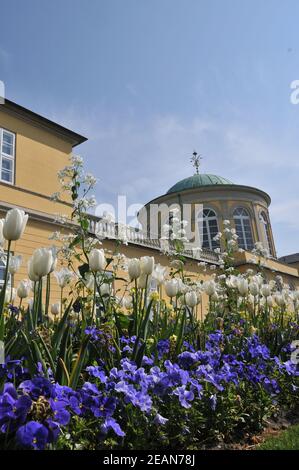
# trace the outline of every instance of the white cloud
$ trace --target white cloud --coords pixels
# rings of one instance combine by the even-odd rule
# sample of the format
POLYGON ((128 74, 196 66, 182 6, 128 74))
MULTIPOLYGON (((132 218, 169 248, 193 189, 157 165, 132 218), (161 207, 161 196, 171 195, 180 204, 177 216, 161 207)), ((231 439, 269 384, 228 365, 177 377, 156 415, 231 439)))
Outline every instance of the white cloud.
MULTIPOLYGON (((115 202, 117 194, 127 194, 128 204, 137 203, 144 203, 164 193, 177 181, 192 174, 193 170, 190 163, 190 158, 194 149, 203 154, 202 171, 221 175, 237 183, 258 187, 269 192, 274 201, 271 210, 274 234, 281 233, 281 223, 288 227, 288 235, 297 240, 299 233, 299 222, 295 220, 294 214, 298 213, 296 174, 299 162, 296 146, 289 142, 287 146, 280 136, 267 137, 262 129, 251 129, 235 122, 226 122, 199 117, 189 120, 173 115, 156 116, 149 120, 140 122, 134 117, 107 116, 97 112, 80 113, 71 108, 67 113, 54 117, 58 121, 89 137, 89 142, 81 149, 86 155, 86 164, 99 180, 96 196, 99 202, 115 202), (290 184, 294 177, 294 185, 290 184)), ((288 250, 281 240, 284 252, 288 250)))

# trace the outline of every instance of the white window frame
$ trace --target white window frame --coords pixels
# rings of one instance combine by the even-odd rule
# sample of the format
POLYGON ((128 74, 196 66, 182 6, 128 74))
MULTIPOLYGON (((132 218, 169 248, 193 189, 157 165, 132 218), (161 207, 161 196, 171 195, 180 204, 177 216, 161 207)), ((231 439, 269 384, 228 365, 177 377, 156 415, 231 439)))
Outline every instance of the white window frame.
POLYGON ((3 128, 0 128, 0 181, 5 183, 8 184, 14 185, 15 175, 15 140, 16 138, 15 133, 3 128), (12 163, 12 168, 11 172, 12 176, 12 180, 8 181, 4 179, 2 179, 2 162, 3 158, 4 158, 11 161, 12 163), (3 134, 5 133, 11 135, 13 139, 13 143, 12 145, 13 151, 13 155, 6 154, 6 153, 2 151, 3 141, 3 134))
MULTIPOLYGON (((198 217, 198 222, 200 225, 199 229, 201 232, 201 225, 206 224, 207 235, 208 239, 209 247, 208 249, 213 250, 218 247, 221 245, 217 243, 217 247, 213 247, 213 241, 216 246, 215 240, 212 239, 215 238, 211 236, 209 221, 216 220, 217 228, 217 232, 219 232, 219 227, 217 214, 214 209, 207 207, 203 209, 202 216, 200 213, 198 217), (215 215, 204 215, 204 211, 205 212, 209 211, 213 213, 215 215)), ((203 247, 203 239, 202 242, 202 248, 207 249, 206 247, 203 247)))
POLYGON ((248 211, 243 207, 238 207, 233 211, 233 216, 234 222, 238 219, 240 221, 242 234, 243 237, 245 250, 249 250, 253 248, 248 248, 248 245, 249 241, 247 238, 245 229, 244 224, 244 220, 248 220, 250 229, 252 243, 254 246, 254 242, 253 235, 251 221, 251 217, 248 211), (244 214, 239 214, 235 215, 236 211, 239 211, 237 210, 242 210, 244 214))
POLYGON ((262 224, 263 228, 264 241, 267 246, 266 247, 266 248, 269 252, 270 255, 273 255, 272 244, 270 232, 270 228, 268 219, 264 211, 261 211, 260 214, 260 220, 262 224))

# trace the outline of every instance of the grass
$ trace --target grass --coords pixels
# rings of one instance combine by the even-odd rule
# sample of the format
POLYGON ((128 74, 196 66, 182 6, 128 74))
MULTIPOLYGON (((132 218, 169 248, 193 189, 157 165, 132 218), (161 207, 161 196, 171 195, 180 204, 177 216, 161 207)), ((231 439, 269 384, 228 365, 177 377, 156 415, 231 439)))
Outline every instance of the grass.
POLYGON ((257 447, 258 450, 299 450, 299 425, 295 425, 288 428, 288 429, 280 433, 278 436, 266 438, 266 440, 262 444, 257 447))

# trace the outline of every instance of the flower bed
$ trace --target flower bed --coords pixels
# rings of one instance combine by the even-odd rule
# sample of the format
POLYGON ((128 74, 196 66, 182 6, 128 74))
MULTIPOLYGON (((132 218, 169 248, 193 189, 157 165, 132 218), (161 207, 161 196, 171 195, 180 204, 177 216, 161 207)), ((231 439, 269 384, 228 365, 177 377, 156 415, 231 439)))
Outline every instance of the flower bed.
MULTIPOLYGON (((91 365, 86 368, 83 385, 75 390, 68 386, 61 385, 54 381, 52 371, 48 371, 47 378, 40 373, 31 378, 20 361, 8 361, 1 371, 4 387, 0 397, 0 425, 3 446, 42 449, 46 448, 87 449, 127 448, 140 449, 167 447, 199 448, 202 443, 212 443, 220 437, 229 440, 238 438, 245 432, 255 432, 262 428, 263 420, 281 406, 294 406, 298 398, 298 371, 291 361, 282 362, 278 357, 271 357, 269 349, 261 344, 257 336, 241 339, 233 332, 227 335, 218 330, 209 336, 205 351, 196 351, 186 345, 185 350, 172 361, 169 342, 161 341, 158 345, 160 366, 154 366, 154 357, 144 356, 140 368, 130 359, 131 347, 136 338, 122 338, 122 358, 118 367, 107 370, 104 364, 91 365)), ((94 341, 99 341, 93 328, 94 341)))
MULTIPOLYGON (((237 247, 237 237, 229 222, 225 222, 225 252, 221 253, 219 270, 204 282, 186 275, 184 268, 184 241, 171 235, 170 269, 157 264, 152 256, 128 260, 120 253, 120 240, 112 254, 99 248, 100 240, 90 236, 87 209, 94 198, 85 198, 95 181, 84 173, 81 160, 73 156, 71 164, 59 174, 64 191, 70 191, 74 206, 67 235, 60 236, 61 248, 40 248, 34 252, 28 263, 28 278, 15 289, 9 285, 9 276, 19 269, 21 261, 18 255, 10 256, 11 242, 21 237, 28 219, 22 210, 12 209, 0 223, 0 244, 7 247, 7 265, 3 289, 0 294, 0 341, 5 342, 6 362, 0 368, 0 449, 195 449, 211 445, 220 440, 233 441, 262 429, 267 418, 288 409, 298 410, 298 369, 295 350, 299 334, 299 291, 293 290, 279 277, 269 279, 263 267, 264 252, 258 245, 253 254, 256 258, 256 270, 241 274, 234 268, 233 257, 237 247), (196 311, 204 294, 208 297, 209 303, 205 318, 200 322, 196 311), (60 288, 60 300, 50 305, 51 284, 54 276, 60 288), (117 291, 114 286, 115 281, 123 283, 117 291), (155 281, 155 292, 151 291, 151 281, 155 281), (64 265, 56 271, 58 261, 64 265), (120 278, 119 271, 126 274, 120 278)), ((181 233, 183 224, 174 216, 174 224, 181 233)), ((199 269, 207 271, 208 267, 200 263, 199 269)))

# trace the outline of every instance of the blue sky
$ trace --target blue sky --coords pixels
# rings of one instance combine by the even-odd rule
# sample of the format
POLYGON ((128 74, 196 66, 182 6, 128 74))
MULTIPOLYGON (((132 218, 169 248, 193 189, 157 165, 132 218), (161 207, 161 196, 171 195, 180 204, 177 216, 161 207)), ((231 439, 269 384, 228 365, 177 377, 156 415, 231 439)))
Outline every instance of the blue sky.
POLYGON ((11 0, 1 4, 0 55, 0 80, 5 81, 7 97, 87 136, 90 140, 77 149, 85 158, 87 167, 99 180, 96 195, 99 202, 114 202, 116 194, 127 194, 129 203, 143 203, 163 193, 178 180, 193 174, 188 158, 194 149, 203 154, 202 172, 220 174, 236 183, 256 186, 266 191, 273 197, 270 210, 274 234, 279 255, 299 251, 299 187, 298 183, 299 165, 299 106, 290 103, 290 83, 299 78, 299 2, 295 0, 280 1, 272 0, 90 0, 25 0, 11 0))

